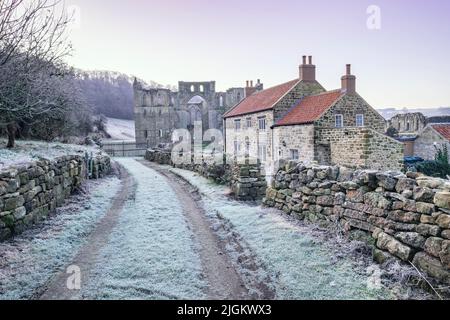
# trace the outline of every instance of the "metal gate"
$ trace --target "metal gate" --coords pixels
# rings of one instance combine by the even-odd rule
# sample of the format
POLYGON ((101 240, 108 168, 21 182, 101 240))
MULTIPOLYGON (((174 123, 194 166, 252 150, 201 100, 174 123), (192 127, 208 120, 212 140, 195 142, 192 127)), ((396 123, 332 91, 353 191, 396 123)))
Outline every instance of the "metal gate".
POLYGON ((141 157, 145 156, 146 150, 150 149, 149 148, 149 143, 142 143, 138 144, 134 141, 116 141, 112 142, 104 142, 103 145, 102 150, 111 156, 116 157, 141 157))

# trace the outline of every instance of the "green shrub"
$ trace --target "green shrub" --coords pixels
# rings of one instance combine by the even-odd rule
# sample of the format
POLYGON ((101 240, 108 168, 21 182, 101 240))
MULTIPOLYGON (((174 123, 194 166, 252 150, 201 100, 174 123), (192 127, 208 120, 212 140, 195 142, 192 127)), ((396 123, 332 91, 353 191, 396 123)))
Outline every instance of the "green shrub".
POLYGON ((417 171, 433 177, 447 178, 447 176, 450 176, 450 167, 448 153, 448 149, 447 145, 442 146, 444 147, 438 148, 436 146, 436 153, 434 161, 425 161, 417 165, 417 171))

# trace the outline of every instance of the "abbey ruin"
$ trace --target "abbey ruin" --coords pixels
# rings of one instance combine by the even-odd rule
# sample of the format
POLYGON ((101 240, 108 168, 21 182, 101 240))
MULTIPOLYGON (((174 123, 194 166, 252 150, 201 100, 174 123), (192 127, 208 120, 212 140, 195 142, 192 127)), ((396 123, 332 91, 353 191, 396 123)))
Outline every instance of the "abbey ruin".
POLYGON ((216 92, 216 81, 202 82, 179 82, 177 92, 168 89, 158 88, 150 88, 135 79, 134 86, 136 144, 146 144, 151 147, 171 143, 173 129, 186 129, 192 131, 194 127, 194 122, 201 121, 203 130, 214 129, 223 130, 223 114, 247 97, 263 89, 263 85, 259 79, 255 86, 253 81, 247 81, 246 86, 231 88, 224 92, 216 92))

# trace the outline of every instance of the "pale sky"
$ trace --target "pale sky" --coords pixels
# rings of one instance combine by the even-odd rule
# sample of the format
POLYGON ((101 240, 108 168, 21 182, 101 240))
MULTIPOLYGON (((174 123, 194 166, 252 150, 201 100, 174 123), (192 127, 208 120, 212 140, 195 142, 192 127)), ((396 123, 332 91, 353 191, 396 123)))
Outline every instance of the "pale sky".
POLYGON ((374 107, 429 107, 450 106, 450 0, 342 0, 338 1, 312 0, 214 0, 66 0, 66 5, 77 10, 77 22, 70 36, 75 52, 68 62, 76 67, 88 70, 110 70, 135 75, 145 80, 174 85, 181 81, 215 81, 218 90, 244 85, 246 80, 261 79, 266 88, 298 77, 298 67, 302 55, 312 55, 317 68, 317 79, 328 90, 339 88, 346 63, 352 63, 353 72, 357 77, 357 91, 374 107), (371 4, 380 7, 381 29, 369 30, 367 9, 371 4))

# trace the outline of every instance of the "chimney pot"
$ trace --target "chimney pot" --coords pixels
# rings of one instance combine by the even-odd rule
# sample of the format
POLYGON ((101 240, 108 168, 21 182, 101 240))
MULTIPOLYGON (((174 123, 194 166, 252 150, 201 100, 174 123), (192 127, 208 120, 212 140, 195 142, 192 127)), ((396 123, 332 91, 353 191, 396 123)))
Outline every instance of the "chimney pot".
POLYGON ((253 80, 251 80, 250 83, 250 87, 254 88, 253 87, 253 80))
POLYGON ((246 87, 249 87, 249 81, 247 79, 246 83, 246 87))
POLYGON ((351 64, 347 64, 346 67, 346 73, 347 75, 351 75, 351 64))
POLYGON ((310 56, 308 57, 309 63, 309 65, 312 65, 312 56, 310 56))
POLYGON ((307 61, 307 57, 305 56, 303 56, 303 65, 306 65, 307 61))

